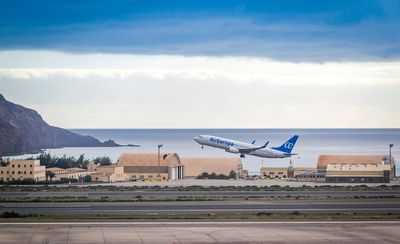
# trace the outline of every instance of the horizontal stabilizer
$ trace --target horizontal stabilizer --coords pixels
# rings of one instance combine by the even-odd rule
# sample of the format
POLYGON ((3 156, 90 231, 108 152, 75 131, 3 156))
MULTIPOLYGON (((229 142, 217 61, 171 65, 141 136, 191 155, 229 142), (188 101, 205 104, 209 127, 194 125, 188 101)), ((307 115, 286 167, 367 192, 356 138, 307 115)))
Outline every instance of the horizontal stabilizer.
POLYGON ((242 153, 250 153, 260 149, 266 148, 269 143, 269 141, 267 141, 263 146, 259 147, 251 148, 247 148, 239 149, 239 152, 242 153))

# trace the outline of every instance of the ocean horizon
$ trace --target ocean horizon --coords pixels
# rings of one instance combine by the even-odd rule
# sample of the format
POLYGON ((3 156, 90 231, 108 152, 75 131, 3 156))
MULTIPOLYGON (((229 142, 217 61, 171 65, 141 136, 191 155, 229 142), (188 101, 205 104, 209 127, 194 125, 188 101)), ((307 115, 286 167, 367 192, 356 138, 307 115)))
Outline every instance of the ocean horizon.
MULTIPOLYGON (((280 145, 295 134, 299 135, 299 139, 294 148, 293 152, 299 154, 290 158, 280 159, 270 159, 247 156, 242 160, 244 168, 253 174, 257 174, 262 166, 279 167, 287 167, 291 160, 294 167, 315 167, 319 156, 323 154, 370 155, 389 155, 389 144, 393 144, 392 153, 396 161, 400 155, 397 147, 400 143, 400 129, 293 129, 189 129, 184 128, 180 129, 68 129, 82 135, 90 135, 102 141, 111 139, 120 144, 133 144, 140 145, 140 147, 71 147, 51 149, 44 149, 53 155, 60 156, 64 155, 77 157, 83 153, 88 160, 100 156, 109 156, 115 163, 122 152, 157 152, 157 145, 163 144, 161 152, 176 152, 182 157, 239 157, 239 155, 228 153, 220 149, 206 147, 202 149, 192 138, 198 135, 208 134, 250 143, 255 139, 257 145, 261 145, 268 141, 270 147, 280 145)), ((25 154, 11 158, 24 158, 38 154, 25 154)))

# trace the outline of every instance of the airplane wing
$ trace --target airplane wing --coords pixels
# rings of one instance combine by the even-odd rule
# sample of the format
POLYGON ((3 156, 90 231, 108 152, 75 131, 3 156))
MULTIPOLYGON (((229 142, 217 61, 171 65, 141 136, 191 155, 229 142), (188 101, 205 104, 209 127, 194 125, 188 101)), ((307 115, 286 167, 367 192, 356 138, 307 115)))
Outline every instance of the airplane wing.
POLYGON ((264 148, 268 145, 269 141, 267 142, 262 146, 261 147, 249 148, 244 148, 240 149, 239 147, 238 151, 239 149, 239 153, 250 153, 255 151, 259 149, 263 149, 264 148))

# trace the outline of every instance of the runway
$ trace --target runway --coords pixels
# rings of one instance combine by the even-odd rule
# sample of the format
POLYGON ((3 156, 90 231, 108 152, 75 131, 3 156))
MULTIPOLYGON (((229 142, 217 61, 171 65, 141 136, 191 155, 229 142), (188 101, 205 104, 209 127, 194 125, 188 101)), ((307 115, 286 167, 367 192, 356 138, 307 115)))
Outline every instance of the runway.
POLYGON ((400 202, 396 199, 386 199, 382 200, 352 200, 330 201, 315 200, 305 201, 301 200, 281 201, 203 201, 197 202, 193 201, 185 202, 178 201, 170 202, 105 202, 81 203, 77 202, 65 203, 54 202, 48 203, 37 203, 33 202, 21 203, 0 203, 0 212, 12 211, 24 214, 67 215, 88 215, 99 214, 116 215, 137 214, 160 213, 197 213, 201 212, 205 213, 226 212, 224 213, 255 212, 290 213, 297 211, 303 213, 326 213, 349 212, 389 212, 396 213, 400 212, 400 202))
POLYGON ((368 222, 347 221, 323 222, 317 222, 150 222, 102 222, 84 223, 80 222, 72 223, 0 223, 0 243, 74 243, 193 243, 271 243, 377 243, 397 243, 400 239, 400 222, 394 221, 368 222))

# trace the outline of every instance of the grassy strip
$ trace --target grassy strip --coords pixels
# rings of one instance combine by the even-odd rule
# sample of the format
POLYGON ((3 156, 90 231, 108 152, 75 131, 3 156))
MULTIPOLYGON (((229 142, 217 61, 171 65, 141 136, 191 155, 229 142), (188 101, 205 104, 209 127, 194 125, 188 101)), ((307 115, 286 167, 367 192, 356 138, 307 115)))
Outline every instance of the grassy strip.
POLYGON ((400 185, 394 185, 390 186, 382 185, 375 186, 357 185, 352 186, 346 185, 324 185, 308 186, 304 185, 299 187, 283 186, 278 185, 266 186, 212 186, 206 187, 197 185, 189 186, 170 187, 168 186, 160 187, 162 186, 133 186, 95 185, 97 186, 89 185, 64 185, 60 186, 52 185, 0 185, 0 192, 38 192, 42 191, 63 192, 67 191, 76 192, 99 191, 292 191, 296 192, 301 191, 382 191, 396 191, 400 190, 400 185))
POLYGON ((346 196, 342 197, 338 196, 333 197, 329 196, 294 196, 290 195, 282 196, 188 196, 166 197, 143 197, 138 195, 127 198, 123 198, 114 196, 109 197, 107 196, 96 197, 78 196, 56 196, 34 197, 6 197, 0 198, 0 203, 36 202, 161 202, 184 201, 256 201, 258 200, 263 201, 286 200, 346 200, 379 199, 399 199, 400 197, 387 195, 383 196, 360 196, 356 195, 352 196, 346 196))

